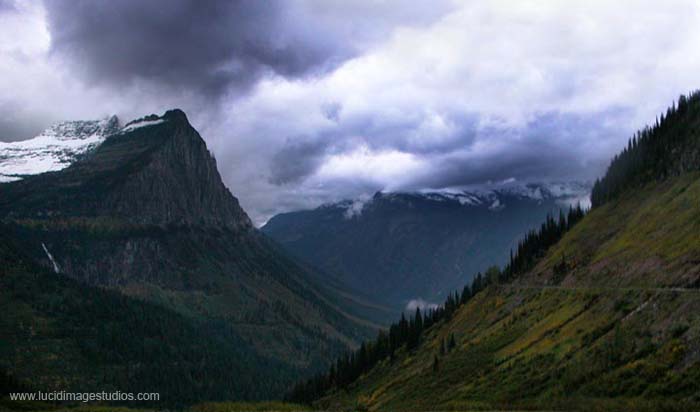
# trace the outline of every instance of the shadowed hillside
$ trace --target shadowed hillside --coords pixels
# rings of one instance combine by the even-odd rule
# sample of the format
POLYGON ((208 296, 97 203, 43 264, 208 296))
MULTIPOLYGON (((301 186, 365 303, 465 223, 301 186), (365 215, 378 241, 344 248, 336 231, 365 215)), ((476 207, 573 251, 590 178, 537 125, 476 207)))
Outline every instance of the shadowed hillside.
MULTIPOLYGON (((183 112, 175 109, 162 116, 151 115, 130 123, 69 168, 0 185, 0 212, 4 238, 22 253, 22 271, 4 276, 8 326, 2 331, 12 337, 12 344, 1 345, 0 366, 18 380, 37 390, 85 389, 103 382, 118 386, 130 379, 153 383, 154 388, 172 394, 192 380, 215 388, 183 389, 165 401, 189 402, 214 399, 263 399, 277 396, 297 378, 325 367, 337 356, 375 333, 381 327, 365 317, 384 317, 382 308, 350 294, 338 283, 320 283, 321 275, 297 263, 253 227, 248 216, 222 182, 212 155, 183 112), (71 333, 82 321, 93 336, 84 339, 71 333), (124 346, 109 347, 112 338, 126 339, 124 346), (118 319, 121 306, 125 313, 134 313, 136 318, 118 319), (56 340, 57 348, 33 343, 56 340), (46 294, 41 287, 55 288, 56 294, 46 294), (152 321, 154 331, 139 329, 152 321), (176 358, 167 361, 171 349, 176 358)), ((2 255, 4 270, 12 269, 2 255)))
MULTIPOLYGON (((313 396, 316 405, 329 409, 359 407, 374 410, 471 410, 492 409, 663 410, 695 410, 700 402, 700 288, 700 173, 684 169, 674 173, 663 173, 642 179, 596 203, 592 211, 565 231, 560 239, 541 254, 534 247, 519 250, 534 259, 513 258, 533 262, 516 271, 512 262, 497 276, 485 277, 486 285, 474 288, 435 323, 424 330, 414 345, 405 345, 351 382, 333 385, 321 396, 313 396)), ((700 145, 697 129, 690 130, 684 143, 691 152, 700 145)), ((682 99, 685 111, 699 114, 697 98, 682 99)), ((669 159, 687 154, 668 143, 669 159)), ((612 171, 600 181, 610 182, 612 171)))

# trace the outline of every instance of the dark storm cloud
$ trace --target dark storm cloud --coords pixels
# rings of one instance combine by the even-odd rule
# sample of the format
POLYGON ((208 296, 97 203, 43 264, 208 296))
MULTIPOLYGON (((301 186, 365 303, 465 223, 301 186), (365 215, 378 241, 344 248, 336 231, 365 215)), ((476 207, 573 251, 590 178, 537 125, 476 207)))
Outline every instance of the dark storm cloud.
POLYGON ((451 0, 380 1, 372 0, 129 0, 95 1, 45 0, 41 2, 0 0, 0 139, 25 138, 61 119, 96 119, 116 112, 124 120, 177 107, 184 109, 216 155, 226 183, 258 224, 278 212, 359 196, 377 189, 420 189, 476 184, 513 177, 519 180, 587 178, 603 172, 611 156, 621 148, 633 130, 652 120, 678 93, 696 87, 700 50, 689 40, 700 36, 699 7, 697 0, 672 0, 673 6, 627 0, 591 6, 586 0, 535 2, 458 2, 451 0))
POLYGON ((287 138, 281 148, 274 153, 271 165, 270 183, 277 185, 287 185, 291 183, 297 183, 314 174, 329 156, 353 150, 359 146, 378 151, 393 150, 426 157, 444 155, 471 146, 477 137, 478 115, 469 113, 444 113, 440 118, 450 125, 448 131, 425 130, 424 124, 430 123, 430 116, 422 112, 408 114, 390 119, 372 113, 341 122, 340 117, 342 106, 338 104, 323 104, 321 108, 322 115, 335 123, 333 128, 313 134, 301 135, 287 138))
POLYGON ((337 102, 326 102, 321 107, 321 111, 323 115, 326 119, 330 120, 336 123, 338 123, 340 119, 340 115, 342 110, 342 105, 337 102))
POLYGON ((34 122, 28 120, 24 121, 18 121, 14 119, 0 118, 0 142, 8 142, 24 140, 38 135, 43 129, 43 122, 39 125, 34 122))
POLYGON ((0 13, 7 12, 16 11, 16 6, 13 0, 0 0, 0 13))
POLYGON ((413 184, 416 188, 425 187, 437 188, 466 186, 488 182, 496 182, 516 177, 520 180, 549 180, 553 179, 566 180, 572 177, 580 178, 580 170, 573 168, 577 159, 569 153, 556 146, 544 141, 531 141, 511 145, 509 150, 500 152, 490 156, 484 155, 474 158, 456 153, 448 154, 442 158, 442 167, 437 167, 426 176, 416 180, 413 184))
POLYGON ((479 127, 479 116, 472 114, 443 114, 442 118, 451 125, 450 131, 440 138, 428 135, 420 135, 414 140, 415 133, 427 120, 420 116, 412 117, 393 123, 385 119, 362 118, 316 135, 295 136, 286 139, 281 149, 276 152, 271 163, 271 173, 268 182, 279 187, 299 187, 308 178, 313 177, 332 156, 346 154, 361 146, 376 154, 388 151, 408 153, 428 165, 421 171, 407 172, 398 185, 395 180, 377 179, 363 180, 355 175, 324 183, 323 191, 337 195, 343 193, 368 193, 378 190, 417 190, 427 188, 440 188, 476 185, 516 178, 520 181, 591 180, 606 166, 609 148, 596 142, 608 142, 610 136, 622 136, 627 132, 620 124, 622 119, 630 115, 630 109, 612 108, 604 112, 582 114, 553 111, 539 114, 521 127, 513 128, 499 126, 479 127))
POLYGON ((329 145, 321 139, 310 139, 303 137, 287 138, 282 148, 273 155, 272 158, 269 182, 275 185, 284 185, 298 182, 313 173, 322 163, 324 157, 329 149, 329 145))
POLYGON ((450 152, 473 144, 477 136, 477 126, 480 118, 478 114, 469 112, 446 111, 439 114, 418 111, 402 117, 386 119, 379 116, 372 116, 358 121, 353 127, 353 134, 362 135, 369 146, 377 150, 391 149, 423 156, 450 152), (434 122, 438 119, 442 127, 435 127, 434 122))
POLYGON ((29 112, 23 109, 20 105, 10 102, 0 102, 0 113, 3 113, 0 117, 0 142, 7 142, 24 140, 38 135, 45 127, 50 120, 44 113, 29 112))
POLYGON ((475 154, 465 151, 447 152, 433 158, 437 167, 410 184, 415 188, 428 187, 436 188, 462 186, 501 181, 514 177, 521 181, 542 180, 592 180, 604 168, 608 160, 600 152, 607 153, 607 149, 594 147, 596 141, 604 142, 610 136, 624 135, 625 131, 623 127, 618 126, 619 119, 629 114, 629 109, 615 108, 607 111, 583 115, 570 113, 550 112, 538 115, 522 129, 488 128, 479 132, 479 141, 492 141, 500 143, 496 149, 475 154))
POLYGON ((131 85, 137 83, 162 85, 175 90, 219 97, 230 91, 246 91, 266 72, 293 78, 307 76, 327 70, 352 54, 353 50, 336 39, 329 29, 311 19, 306 19, 303 10, 286 1, 222 0, 177 0, 145 1, 129 0, 112 2, 53 0, 46 2, 53 54, 67 58, 73 68, 95 84, 131 85))

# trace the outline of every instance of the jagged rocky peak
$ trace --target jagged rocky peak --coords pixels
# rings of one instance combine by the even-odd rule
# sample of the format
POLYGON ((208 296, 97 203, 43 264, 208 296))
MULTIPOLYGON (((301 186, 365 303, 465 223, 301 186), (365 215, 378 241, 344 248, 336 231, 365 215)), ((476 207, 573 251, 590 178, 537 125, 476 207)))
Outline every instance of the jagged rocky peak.
POLYGON ((250 230, 253 226, 247 215, 222 181, 214 159, 200 135, 189 123, 186 115, 181 109, 168 110, 163 116, 150 115, 128 124, 121 130, 126 133, 138 131, 139 137, 151 140, 155 146, 146 164, 126 179, 121 190, 111 196, 114 200, 115 208, 118 214, 131 216, 142 223, 175 223, 225 227, 250 230))
POLYGON ((177 121, 181 121, 189 124, 189 122, 185 113, 185 112, 180 109, 177 108, 166 111, 162 118, 167 119, 177 121))
POLYGON ((115 133, 119 130, 120 126, 119 119, 115 114, 100 120, 74 121, 68 121, 60 122, 52 126, 43 132, 40 136, 49 136, 54 137, 59 140, 83 140, 92 136, 100 136, 105 137, 115 133))
POLYGON ((109 136, 116 133, 120 130, 120 124, 117 116, 110 116, 100 120, 76 121, 66 121, 60 122, 50 127, 34 138, 22 141, 5 143, 0 141, 0 183, 18 180, 28 176, 53 171, 62 170, 97 147, 109 136))
POLYGON ((183 110, 174 109, 161 116, 150 115, 128 123, 116 133, 102 141, 90 154, 57 173, 36 176, 19 182, 0 185, 0 213, 4 209, 15 217, 25 216, 35 218, 76 216, 83 217, 108 217, 139 224, 202 226, 249 230, 253 228, 250 219, 222 181, 214 159, 200 135, 189 123, 183 110), (25 207, 19 208, 13 202, 23 202, 25 207))

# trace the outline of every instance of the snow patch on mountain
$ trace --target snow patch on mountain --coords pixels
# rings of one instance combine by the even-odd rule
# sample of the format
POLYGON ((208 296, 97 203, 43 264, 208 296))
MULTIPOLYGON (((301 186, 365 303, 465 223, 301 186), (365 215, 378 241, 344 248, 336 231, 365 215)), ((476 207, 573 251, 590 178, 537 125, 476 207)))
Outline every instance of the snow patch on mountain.
POLYGON ((135 130, 141 128, 156 125, 165 122, 165 119, 159 118, 150 120, 142 119, 131 122, 121 129, 120 133, 127 133, 135 130))
POLYGON ((109 136, 119 131, 119 120, 115 115, 101 120, 83 121, 65 121, 52 126, 34 138, 22 141, 5 143, 0 141, 0 182, 6 182, 18 180, 26 176, 64 169, 80 157, 98 146, 109 136))
POLYGON ((21 180, 21 177, 13 176, 6 175, 0 174, 0 183, 12 182, 13 181, 21 180))
POLYGON ((58 274, 60 273, 60 268, 55 260, 53 256, 48 249, 46 245, 42 242, 41 244, 44 251, 47 256, 52 264, 55 273, 58 274))
POLYGON ((418 192, 428 198, 433 199, 440 196, 445 199, 450 199, 456 201, 465 206, 488 206, 490 210, 496 211, 505 208, 508 198, 527 199, 537 201, 552 199, 564 206, 580 204, 584 207, 590 207, 590 193, 591 187, 590 183, 576 181, 568 182, 526 183, 519 182, 514 179, 509 179, 505 181, 464 188, 450 188, 435 190, 426 190, 418 192))
POLYGON ((506 208, 509 203, 516 199, 540 202, 551 200, 564 207, 580 205, 585 208, 590 207, 590 194, 591 184, 583 182, 527 183, 518 182, 514 178, 494 184, 490 183, 483 185, 463 188, 428 189, 412 192, 379 192, 373 197, 365 196, 352 200, 347 200, 322 205, 323 208, 342 208, 345 219, 352 219, 361 216, 363 211, 377 199, 398 203, 405 203, 409 204, 414 201, 420 199, 443 203, 455 202, 464 207, 483 207, 495 213, 506 208))

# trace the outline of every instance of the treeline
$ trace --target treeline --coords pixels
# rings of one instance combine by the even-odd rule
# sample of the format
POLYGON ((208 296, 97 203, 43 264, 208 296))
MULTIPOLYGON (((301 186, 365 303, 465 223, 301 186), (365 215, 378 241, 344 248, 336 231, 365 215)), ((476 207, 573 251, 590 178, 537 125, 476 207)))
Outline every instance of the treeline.
POLYGON ((405 346, 409 350, 415 349, 419 345, 423 332, 442 320, 451 318, 458 307, 470 299, 473 293, 477 293, 487 283, 481 280, 474 286, 478 289, 473 290, 467 286, 461 294, 457 292, 450 294, 443 305, 423 312, 418 307, 413 315, 408 320, 403 313, 400 321, 391 325, 388 331, 381 331, 376 339, 371 342, 362 343, 358 350, 340 357, 327 373, 322 373, 304 382, 298 383, 287 396, 286 400, 299 403, 310 403, 319 398, 329 390, 333 388, 345 388, 380 362, 386 359, 393 361, 396 351, 405 346))
POLYGON ((626 148, 619 154, 614 157, 604 177, 596 181, 592 190, 591 199, 593 207, 600 206, 629 188, 689 171, 700 170, 700 91, 695 91, 686 96, 680 96, 678 103, 671 106, 666 113, 657 118, 653 126, 648 126, 638 132, 629 140, 626 148))
POLYGON ((579 204, 574 207, 570 207, 567 214, 560 210, 558 218, 556 221, 552 215, 548 215, 545 221, 538 230, 532 230, 525 235, 524 239, 519 242, 514 256, 511 251, 510 261, 502 273, 502 281, 506 281, 518 274, 523 273, 532 268, 539 259, 544 256, 549 247, 557 243, 562 236, 585 216, 585 211, 579 204))
MULTIPOLYGON (((400 321, 391 325, 387 331, 381 331, 373 342, 363 343, 358 350, 340 357, 328 372, 319 374, 305 381, 297 383, 285 399, 289 401, 308 404, 320 398, 331 389, 338 388, 345 388, 379 363, 385 360, 393 361, 396 351, 404 347, 408 350, 414 350, 420 343, 424 332, 439 322, 449 320, 460 306, 465 304, 475 295, 492 283, 505 282, 530 269, 540 257, 585 215, 585 210, 579 205, 569 208, 568 214, 561 211, 557 220, 550 214, 538 230, 530 231, 518 245, 515 254, 511 253, 510 261, 503 270, 495 266, 488 269, 485 274, 478 273, 470 284, 465 285, 461 293, 456 291, 448 296, 443 305, 424 311, 417 308, 414 314, 407 319, 403 313, 400 321)), ((454 347, 454 336, 451 336, 448 348, 454 347)), ((434 369, 438 368, 435 362, 434 369)))

